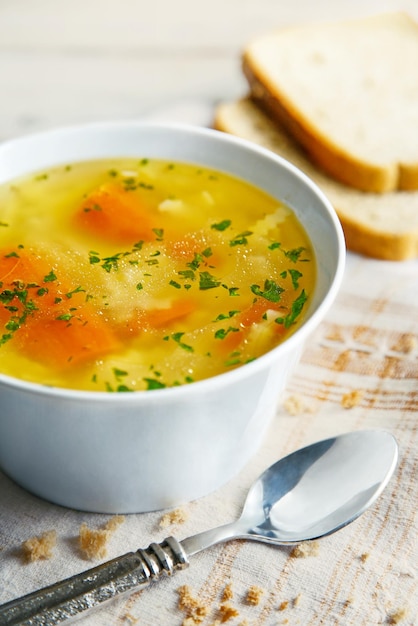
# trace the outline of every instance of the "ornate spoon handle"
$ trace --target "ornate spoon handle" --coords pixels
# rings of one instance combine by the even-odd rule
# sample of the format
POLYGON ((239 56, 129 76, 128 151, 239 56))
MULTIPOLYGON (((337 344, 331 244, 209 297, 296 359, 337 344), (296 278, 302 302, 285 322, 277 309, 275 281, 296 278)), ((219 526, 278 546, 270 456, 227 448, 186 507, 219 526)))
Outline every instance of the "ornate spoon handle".
POLYGON ((129 553, 55 584, 0 606, 0 626, 7 626, 53 626, 94 607, 123 593, 148 584, 152 580, 164 573, 171 575, 175 570, 189 566, 188 558, 180 543, 172 536, 159 543, 151 543, 148 548, 129 553))

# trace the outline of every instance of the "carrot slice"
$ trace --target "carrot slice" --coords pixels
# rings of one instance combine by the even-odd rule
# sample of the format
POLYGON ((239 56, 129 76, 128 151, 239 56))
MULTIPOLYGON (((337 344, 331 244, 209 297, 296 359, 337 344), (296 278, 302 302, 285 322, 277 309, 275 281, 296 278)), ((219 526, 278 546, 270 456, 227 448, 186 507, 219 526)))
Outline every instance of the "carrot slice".
POLYGON ((16 340, 18 345, 26 355, 35 360, 63 369, 72 365, 80 365, 116 350, 120 345, 111 331, 102 323, 95 318, 89 318, 84 314, 80 319, 74 319, 70 322, 54 319, 35 319, 26 324, 20 333, 16 333, 16 340))
POLYGON ((76 221, 81 228, 112 242, 119 243, 134 243, 141 240, 148 241, 155 239, 155 231, 156 223, 148 208, 141 200, 135 192, 125 190, 116 184, 108 183, 94 190, 86 197, 76 215, 76 221))
MULTIPOLYGON (((80 363, 112 351, 119 346, 119 342, 111 329, 86 300, 86 294, 78 288, 72 290, 59 279, 46 260, 34 253, 23 251, 0 254, 0 322, 3 326, 0 336, 4 337, 9 336, 22 352, 35 360, 63 368, 72 363, 80 363)), ((56 269, 57 275, 61 273, 56 269)))

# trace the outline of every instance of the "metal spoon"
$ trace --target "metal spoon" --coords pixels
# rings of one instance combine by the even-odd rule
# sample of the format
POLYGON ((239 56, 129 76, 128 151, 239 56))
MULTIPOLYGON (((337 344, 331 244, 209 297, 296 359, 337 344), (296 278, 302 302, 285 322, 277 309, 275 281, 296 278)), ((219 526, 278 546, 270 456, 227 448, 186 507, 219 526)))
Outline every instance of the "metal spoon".
POLYGON ((398 447, 394 436, 384 431, 360 431, 342 435, 315 443, 290 454, 267 469, 253 485, 249 491, 241 517, 236 521, 179 541, 170 536, 159 544, 152 542, 148 548, 129 553, 60 582, 0 606, 0 626, 20 625, 31 626, 45 624, 51 626, 78 616, 84 611, 157 578, 164 572, 170 574, 189 565, 188 557, 214 544, 237 538, 255 540, 277 545, 292 544, 319 538, 332 533, 352 522, 374 502, 388 483, 397 463, 398 447))

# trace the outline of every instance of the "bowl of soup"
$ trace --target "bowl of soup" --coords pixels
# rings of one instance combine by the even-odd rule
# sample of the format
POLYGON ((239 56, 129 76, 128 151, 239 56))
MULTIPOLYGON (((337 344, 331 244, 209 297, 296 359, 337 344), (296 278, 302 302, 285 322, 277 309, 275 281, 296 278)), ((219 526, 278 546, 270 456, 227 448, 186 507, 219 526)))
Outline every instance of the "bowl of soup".
POLYGON ((307 339, 331 306, 342 280, 345 251, 343 236, 336 214, 325 196, 302 172, 271 152, 218 131, 181 125, 122 122, 59 129, 14 140, 0 146, 0 469, 27 490, 54 503, 81 510, 108 513, 136 513, 172 507, 208 494, 236 475, 261 445, 285 386, 307 339))

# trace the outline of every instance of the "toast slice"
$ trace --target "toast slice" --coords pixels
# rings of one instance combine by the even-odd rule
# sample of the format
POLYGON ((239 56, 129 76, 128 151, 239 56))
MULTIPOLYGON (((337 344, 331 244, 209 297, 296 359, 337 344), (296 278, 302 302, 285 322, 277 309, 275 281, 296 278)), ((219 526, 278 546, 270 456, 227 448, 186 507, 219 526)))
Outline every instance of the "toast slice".
POLYGON ((357 189, 370 192, 381 193, 399 189, 418 190, 418 25, 405 13, 388 13, 350 21, 308 25, 285 29, 258 37, 247 45, 243 53, 243 69, 249 83, 252 96, 301 143, 315 162, 334 178, 357 189))
POLYGON ((328 176, 312 162, 304 151, 280 125, 272 121, 250 98, 237 101, 219 104, 215 112, 214 126, 219 130, 232 134, 261 145, 285 158, 304 172, 321 188, 335 208, 343 228, 348 249, 372 258, 400 261, 418 257, 418 192, 399 191, 385 194, 365 193, 342 184, 328 176))

